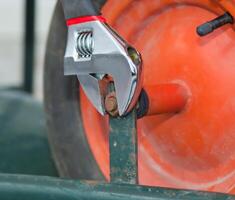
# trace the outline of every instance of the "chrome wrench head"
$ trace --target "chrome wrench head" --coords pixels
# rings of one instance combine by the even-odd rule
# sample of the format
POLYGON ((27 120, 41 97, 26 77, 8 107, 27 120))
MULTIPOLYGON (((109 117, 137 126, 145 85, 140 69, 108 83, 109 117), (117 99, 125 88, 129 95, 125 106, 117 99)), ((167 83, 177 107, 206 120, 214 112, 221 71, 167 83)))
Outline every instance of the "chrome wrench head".
POLYGON ((64 60, 64 75, 76 75, 82 88, 90 101, 99 112, 103 115, 105 114, 104 102, 105 92, 105 83, 104 78, 107 74, 113 78, 117 100, 119 115, 121 116, 126 114, 135 106, 142 88, 142 62, 140 54, 126 42, 105 23, 97 21, 88 22, 69 26, 68 31, 68 37, 66 50, 64 60))

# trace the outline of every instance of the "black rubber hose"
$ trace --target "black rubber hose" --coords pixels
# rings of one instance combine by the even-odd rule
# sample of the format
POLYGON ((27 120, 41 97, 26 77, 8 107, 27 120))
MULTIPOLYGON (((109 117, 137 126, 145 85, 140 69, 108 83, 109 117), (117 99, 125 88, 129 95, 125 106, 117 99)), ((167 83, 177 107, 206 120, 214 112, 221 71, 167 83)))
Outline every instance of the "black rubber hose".
POLYGON ((105 4, 106 0, 60 0, 63 6, 64 14, 66 19, 76 18, 76 17, 100 15, 101 13, 100 14, 101 7, 105 4))

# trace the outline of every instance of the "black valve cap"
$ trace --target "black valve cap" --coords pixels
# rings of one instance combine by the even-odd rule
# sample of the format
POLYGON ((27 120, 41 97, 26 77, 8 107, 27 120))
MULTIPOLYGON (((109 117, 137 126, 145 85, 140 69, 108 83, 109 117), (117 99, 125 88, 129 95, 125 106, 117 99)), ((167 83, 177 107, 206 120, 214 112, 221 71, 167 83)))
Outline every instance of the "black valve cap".
POLYGON ((226 12, 226 13, 212 20, 201 25, 197 27, 197 34, 200 36, 204 36, 212 32, 216 29, 224 25, 230 23, 231 25, 234 21, 232 15, 230 13, 226 12))
POLYGON ((211 22, 207 22, 207 23, 200 25, 202 26, 197 27, 197 34, 200 36, 204 36, 212 32, 213 32, 214 29, 213 28, 211 24, 209 23, 211 22))

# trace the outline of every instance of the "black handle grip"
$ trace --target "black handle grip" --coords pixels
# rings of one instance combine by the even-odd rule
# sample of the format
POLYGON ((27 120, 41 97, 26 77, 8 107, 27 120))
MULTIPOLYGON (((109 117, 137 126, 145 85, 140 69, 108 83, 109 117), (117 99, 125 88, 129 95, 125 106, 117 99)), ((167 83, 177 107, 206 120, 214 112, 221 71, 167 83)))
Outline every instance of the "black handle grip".
POLYGON ((91 16, 91 15, 95 16, 100 15, 100 12, 103 5, 105 4, 106 0, 60 0, 62 4, 66 20, 68 19, 85 16, 91 16))

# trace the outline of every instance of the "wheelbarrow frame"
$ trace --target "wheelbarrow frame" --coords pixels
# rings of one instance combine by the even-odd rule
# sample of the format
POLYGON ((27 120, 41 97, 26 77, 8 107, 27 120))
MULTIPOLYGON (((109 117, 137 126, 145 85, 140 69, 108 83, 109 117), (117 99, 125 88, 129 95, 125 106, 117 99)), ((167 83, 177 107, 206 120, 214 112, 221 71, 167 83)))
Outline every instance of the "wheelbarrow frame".
POLYGON ((186 190, 181 190, 155 187, 143 186, 138 185, 137 144, 136 110, 134 110, 127 116, 120 118, 110 118, 110 164, 111 182, 107 183, 100 181, 92 181, 72 180, 59 178, 55 178, 43 176, 14 175, 4 174, 0 174, 0 198, 6 200, 30 200, 32 199, 37 200, 41 199, 50 200, 123 200, 127 199, 140 200, 150 200, 154 199, 159 200, 230 200, 235 199, 235 196, 218 193, 205 192, 186 190))

